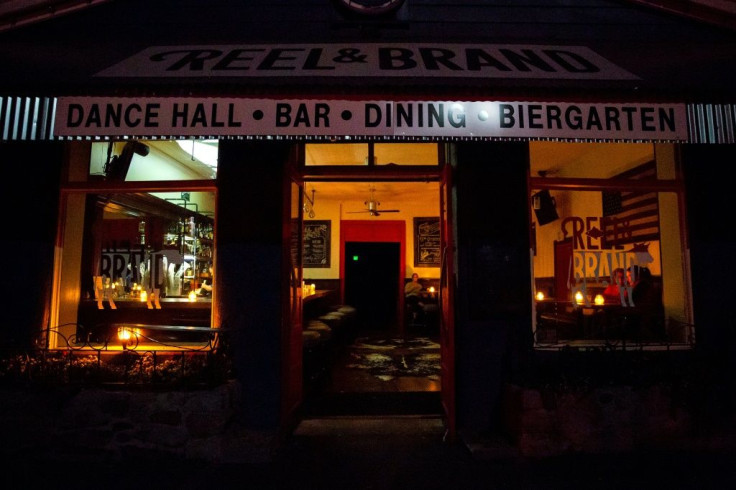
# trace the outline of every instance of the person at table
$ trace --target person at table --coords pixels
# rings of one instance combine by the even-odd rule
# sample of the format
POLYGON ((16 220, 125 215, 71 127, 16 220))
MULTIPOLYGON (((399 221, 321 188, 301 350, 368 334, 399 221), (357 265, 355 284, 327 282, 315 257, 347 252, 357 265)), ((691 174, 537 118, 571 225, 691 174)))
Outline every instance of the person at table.
POLYGON ((622 304, 626 303, 627 294, 625 272, 623 268, 617 268, 613 270, 611 282, 602 293, 606 304, 622 304))
POLYGON ((646 267, 634 265, 628 271, 631 279, 631 298, 637 314, 630 317, 629 321, 631 329, 639 340, 661 340, 666 338, 663 317, 664 312, 659 288, 655 285, 650 270, 646 267))
POLYGON ((651 272, 647 267, 643 267, 636 265, 632 265, 627 271, 632 289, 632 299, 635 306, 650 306, 657 305, 659 302, 657 291, 652 280, 651 272))
POLYGON ((413 297, 420 298, 420 293, 423 289, 422 285, 419 281, 419 277, 417 273, 413 273, 411 282, 409 282, 405 285, 404 292, 406 298, 413 297))
POLYGON ((411 282, 408 282, 405 286, 404 291, 406 304, 415 312, 421 311, 423 305, 421 301, 421 291, 423 290, 423 286, 419 281, 419 277, 417 273, 413 273, 411 282))

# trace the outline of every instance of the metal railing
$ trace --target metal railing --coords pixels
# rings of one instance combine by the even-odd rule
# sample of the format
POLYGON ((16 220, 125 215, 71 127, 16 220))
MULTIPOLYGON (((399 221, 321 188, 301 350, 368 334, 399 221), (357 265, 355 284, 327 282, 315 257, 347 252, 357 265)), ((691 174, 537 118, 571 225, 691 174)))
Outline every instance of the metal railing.
POLYGON ((631 319, 623 315, 618 323, 611 324, 605 323, 599 324, 592 334, 579 324, 579 319, 572 319, 567 316, 553 313, 539 316, 533 334, 535 348, 542 349, 567 350, 574 348, 581 350, 643 350, 664 350, 690 348, 695 346, 695 328, 693 324, 671 318, 654 322, 657 326, 647 333, 643 323, 630 322, 631 319), (577 331, 578 335, 571 335, 569 331, 577 331))
POLYGON ((151 336, 142 334, 136 325, 122 324, 115 328, 127 328, 130 335, 124 339, 110 338, 100 342, 63 335, 59 328, 49 328, 39 333, 27 348, 7 348, 0 352, 0 385, 67 385, 71 384, 121 386, 135 385, 142 386, 174 386, 188 388, 211 386, 221 384, 233 377, 227 340, 228 332, 221 328, 169 326, 155 326, 145 325, 146 329, 161 330, 167 328, 178 331, 196 332, 206 336, 206 341, 181 343, 163 342, 151 336), (52 333, 58 339, 56 348, 49 348, 47 342, 52 333))

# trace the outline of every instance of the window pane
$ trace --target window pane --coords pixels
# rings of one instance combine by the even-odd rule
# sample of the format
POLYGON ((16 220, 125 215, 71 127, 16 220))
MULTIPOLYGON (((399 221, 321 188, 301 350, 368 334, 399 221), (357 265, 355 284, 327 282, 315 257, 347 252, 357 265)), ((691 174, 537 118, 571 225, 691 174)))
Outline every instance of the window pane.
POLYGON ((117 336, 120 324, 136 324, 137 344, 160 348, 192 342, 204 342, 208 338, 206 333, 185 330, 179 327, 210 327, 213 277, 214 225, 215 196, 213 192, 184 192, 142 193, 72 194, 67 201, 57 323, 61 328, 61 336, 55 340, 57 347, 63 347, 65 338, 77 343, 89 342, 94 345, 109 343, 111 348, 119 348, 121 344, 117 336))
MULTIPOLYGON (((675 193, 637 193, 637 200, 621 208, 610 204, 609 192, 535 190, 531 195, 535 252, 533 261, 537 312, 536 323, 536 339, 538 344, 633 343, 684 343, 688 341, 687 331, 668 327, 686 319, 685 265, 683 258, 677 200, 675 193)), ((627 201, 626 188, 617 192, 627 201)))
POLYGON ((305 144, 305 166, 363 166, 368 165, 368 161, 369 147, 367 143, 326 143, 322 144, 305 144))
POLYGON ((92 143, 89 174, 94 178, 119 181, 161 181, 204 180, 216 178, 218 159, 218 140, 148 140, 142 141, 133 140, 125 142, 92 143))
POLYGON ((648 162, 656 162, 656 180, 676 179, 675 167, 674 146, 666 144, 638 143, 598 143, 568 143, 539 141, 529 143, 531 177, 570 178, 594 178, 607 179, 625 176, 627 171, 648 162))
POLYGON ((376 161, 376 165, 387 165, 391 164, 400 165, 438 165, 438 145, 435 143, 376 143, 374 149, 376 161))
POLYGON ((369 149, 373 145, 374 165, 424 165, 435 166, 439 164, 438 147, 437 143, 334 143, 336 144, 327 143, 323 144, 305 144, 305 166, 334 165, 363 166, 368 165, 369 149))

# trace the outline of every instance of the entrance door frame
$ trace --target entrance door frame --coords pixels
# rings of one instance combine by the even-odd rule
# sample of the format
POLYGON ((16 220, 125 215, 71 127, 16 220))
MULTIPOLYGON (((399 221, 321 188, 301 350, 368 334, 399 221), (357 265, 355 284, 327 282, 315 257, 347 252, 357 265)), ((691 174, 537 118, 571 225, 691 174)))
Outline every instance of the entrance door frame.
MULTIPOLYGON (((455 311, 454 299, 455 275, 453 266, 455 251, 453 236, 455 224, 452 206, 452 195, 454 187, 452 180, 452 167, 449 148, 438 142, 440 166, 434 166, 373 166, 369 163, 368 167, 354 166, 304 166, 304 147, 300 145, 298 149, 300 155, 298 159, 302 163, 298 180, 305 184, 312 181, 355 182, 399 181, 409 182, 414 181, 422 182, 435 181, 440 183, 441 215, 444 284, 445 291, 441 291, 443 307, 442 316, 442 352, 445 357, 442 368, 444 377, 442 394, 448 440, 455 439, 456 433, 455 388, 455 325, 454 321, 455 311)), ((341 298, 344 298, 344 242, 353 240, 345 237, 341 226, 340 255, 341 298)), ((405 232, 401 241, 401 269, 400 280, 403 280, 406 259, 405 232)), ((373 146, 370 144, 368 161, 373 162, 373 146)), ((399 301, 401 319, 404 313, 403 301, 399 301)), ((366 220, 355 220, 364 223, 373 223, 366 220)), ((342 225, 350 220, 340 221, 342 225)), ((368 241, 377 241, 372 238, 368 241)))
POLYGON ((404 315, 404 305, 400 294, 404 286, 403 281, 406 262, 406 222, 402 220, 384 220, 380 221, 358 220, 341 220, 340 225, 340 293, 341 303, 345 298, 345 246, 347 242, 366 242, 399 243, 400 247, 399 253, 398 288, 396 311, 398 315, 399 335, 404 336, 405 325, 403 321, 404 315))

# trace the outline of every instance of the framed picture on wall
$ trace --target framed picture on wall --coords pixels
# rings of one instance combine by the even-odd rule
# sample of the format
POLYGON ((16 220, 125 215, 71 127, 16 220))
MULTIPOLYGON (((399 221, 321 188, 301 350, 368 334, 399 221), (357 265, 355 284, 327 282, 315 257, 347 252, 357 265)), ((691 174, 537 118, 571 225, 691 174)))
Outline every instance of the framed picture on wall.
POLYGON ((414 217, 414 267, 438 267, 441 265, 440 222, 439 217, 414 217))
POLYGON ((303 257, 303 268, 330 268, 330 252, 331 220, 315 220, 304 222, 303 257))

